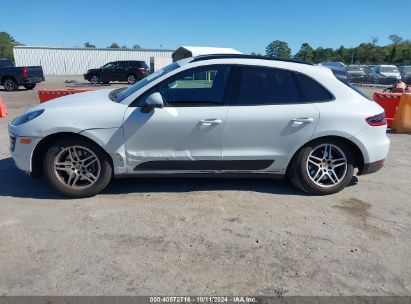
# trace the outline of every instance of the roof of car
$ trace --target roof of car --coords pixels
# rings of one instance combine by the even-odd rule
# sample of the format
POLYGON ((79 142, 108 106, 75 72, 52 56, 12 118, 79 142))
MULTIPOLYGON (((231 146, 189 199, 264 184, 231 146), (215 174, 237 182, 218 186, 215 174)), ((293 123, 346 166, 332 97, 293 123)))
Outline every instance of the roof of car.
POLYGON ((304 64, 308 65, 312 65, 314 64, 304 61, 296 60, 271 57, 253 55, 237 54, 211 54, 209 55, 201 55, 193 57, 192 61, 190 62, 195 62, 208 60, 217 59, 253 59, 270 60, 275 61, 290 62, 304 64))

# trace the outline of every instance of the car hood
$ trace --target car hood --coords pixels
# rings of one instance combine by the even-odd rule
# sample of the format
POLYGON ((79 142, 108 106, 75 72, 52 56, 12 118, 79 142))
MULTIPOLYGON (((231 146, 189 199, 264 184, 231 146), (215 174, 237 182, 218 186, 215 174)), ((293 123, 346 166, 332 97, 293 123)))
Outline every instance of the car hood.
POLYGON ((126 105, 111 101, 108 96, 111 90, 104 89, 70 95, 52 100, 41 104, 27 111, 44 109, 44 113, 32 120, 20 126, 9 125, 9 131, 17 135, 28 136, 43 137, 53 133, 64 132, 73 132, 78 133, 88 129, 100 129, 117 128, 121 127, 125 110, 128 109, 126 105))
POLYGON ((99 72, 103 69, 90 69, 86 72, 88 73, 99 72))
POLYGON ((381 72, 380 74, 386 77, 400 77, 400 74, 398 73, 393 73, 381 72))
POLYGON ((346 72, 350 75, 365 75, 365 72, 363 71, 348 71, 346 72))

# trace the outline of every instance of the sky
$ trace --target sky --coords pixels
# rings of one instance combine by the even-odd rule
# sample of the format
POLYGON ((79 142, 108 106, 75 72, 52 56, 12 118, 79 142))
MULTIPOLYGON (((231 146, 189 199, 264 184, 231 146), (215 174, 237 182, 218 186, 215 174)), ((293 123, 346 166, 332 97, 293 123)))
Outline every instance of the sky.
POLYGON ((319 46, 337 48, 342 45, 349 47, 355 46, 362 42, 370 42, 374 36, 379 38, 378 45, 389 44, 388 35, 395 34, 411 40, 411 20, 405 12, 403 17, 394 4, 381 0, 366 1, 362 0, 289 0, 285 1, 267 0, 203 0, 199 1, 175 0, 171 1, 151 0, 82 0, 26 0, 12 1, 0 0, 0 31, 6 31, 18 41, 26 45, 43 46, 81 47, 87 41, 99 47, 107 47, 113 42, 130 47, 137 43, 144 48, 158 48, 175 49, 182 45, 228 47, 232 47, 246 53, 255 52, 264 54, 266 46, 274 40, 282 40, 287 42, 295 54, 303 43, 307 42, 315 48, 319 46))

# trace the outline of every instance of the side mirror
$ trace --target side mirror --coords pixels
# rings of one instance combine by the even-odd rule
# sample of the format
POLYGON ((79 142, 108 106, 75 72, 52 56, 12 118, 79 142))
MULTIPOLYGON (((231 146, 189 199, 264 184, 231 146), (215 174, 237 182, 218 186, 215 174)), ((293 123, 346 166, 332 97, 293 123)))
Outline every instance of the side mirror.
POLYGON ((163 108, 164 106, 164 102, 162 97, 160 93, 156 92, 154 93, 153 93, 146 98, 141 108, 141 112, 146 113, 148 113, 152 111, 153 109, 158 108, 163 108))

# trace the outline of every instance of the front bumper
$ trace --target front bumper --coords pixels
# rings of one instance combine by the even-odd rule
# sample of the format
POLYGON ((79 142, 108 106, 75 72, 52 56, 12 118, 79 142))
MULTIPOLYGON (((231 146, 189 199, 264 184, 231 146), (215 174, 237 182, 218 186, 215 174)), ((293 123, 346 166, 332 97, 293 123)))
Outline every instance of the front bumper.
POLYGON ((9 151, 18 169, 30 173, 32 172, 32 156, 35 148, 39 142, 40 142, 41 138, 33 137, 26 137, 17 136, 12 133, 9 133, 10 143, 9 151), (26 143, 21 143, 25 141, 26 143), (30 141, 30 143, 27 142, 30 141))

